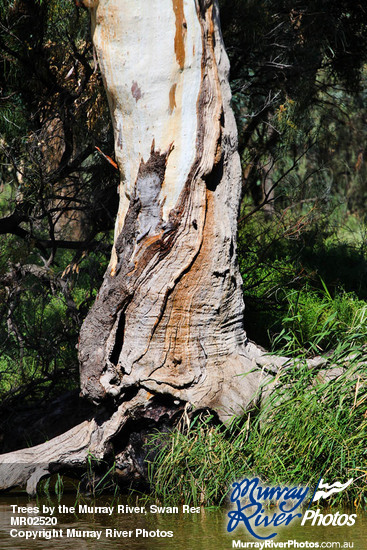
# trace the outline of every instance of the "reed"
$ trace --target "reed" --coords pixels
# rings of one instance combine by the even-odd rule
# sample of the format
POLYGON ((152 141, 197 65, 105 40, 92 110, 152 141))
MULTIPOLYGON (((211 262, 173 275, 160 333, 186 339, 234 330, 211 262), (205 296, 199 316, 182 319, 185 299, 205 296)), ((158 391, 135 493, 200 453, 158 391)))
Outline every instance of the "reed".
MULTIPOLYGON (((150 443, 156 447, 156 456, 149 466, 149 475, 154 498, 165 503, 186 503, 196 505, 219 505, 224 502, 233 481, 256 475, 269 484, 315 486, 321 475, 328 483, 354 478, 354 482, 347 490, 337 494, 326 503, 367 507, 367 453, 366 443, 367 429, 367 401, 366 372, 367 352, 364 343, 366 339, 366 309, 364 305, 354 316, 351 325, 337 342, 334 350, 328 353, 326 366, 310 369, 306 361, 310 349, 301 351, 278 376, 276 388, 259 410, 248 411, 242 418, 235 418, 229 426, 214 425, 211 415, 199 415, 189 424, 180 425, 177 429, 165 435, 152 435, 150 443)), ((335 338, 335 328, 332 323, 325 322, 322 334, 322 341, 328 338, 327 329, 332 330, 335 338)), ((297 349, 296 342, 289 342, 293 336, 291 330, 287 334, 289 348, 297 349)))

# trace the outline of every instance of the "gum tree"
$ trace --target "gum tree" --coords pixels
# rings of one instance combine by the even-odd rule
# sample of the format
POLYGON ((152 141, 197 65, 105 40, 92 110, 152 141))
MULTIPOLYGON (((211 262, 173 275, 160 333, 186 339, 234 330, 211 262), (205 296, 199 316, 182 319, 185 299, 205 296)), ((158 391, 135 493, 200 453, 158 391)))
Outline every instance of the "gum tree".
POLYGON ((217 2, 210 0, 99 0, 84 0, 91 13, 93 39, 108 98, 114 130, 116 159, 121 173, 120 202, 110 263, 97 298, 81 329, 79 346, 81 393, 99 405, 93 418, 41 446, 3 455, 0 488, 26 484, 28 492, 34 492, 39 479, 56 471, 66 471, 84 466, 89 452, 100 459, 112 456, 127 477, 139 469, 133 440, 127 435, 133 432, 134 419, 146 419, 159 425, 189 404, 197 408, 210 408, 223 420, 249 406, 260 388, 264 365, 277 362, 274 358, 267 358, 247 340, 243 325, 244 306, 236 257, 236 235, 241 186, 241 169, 237 146, 237 132, 230 104, 231 96, 228 81, 229 64, 221 35, 217 2))

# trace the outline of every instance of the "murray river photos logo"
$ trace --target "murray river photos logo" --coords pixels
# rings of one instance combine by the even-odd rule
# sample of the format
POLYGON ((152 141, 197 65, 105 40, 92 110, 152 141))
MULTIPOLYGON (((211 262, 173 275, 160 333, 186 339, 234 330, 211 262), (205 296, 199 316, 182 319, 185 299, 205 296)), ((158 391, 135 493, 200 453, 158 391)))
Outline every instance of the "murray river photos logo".
POLYGON ((297 486, 293 487, 273 487, 261 485, 258 477, 251 479, 245 479, 232 485, 233 489, 230 498, 231 502, 235 504, 235 510, 228 512, 229 521, 227 527, 228 533, 233 531, 242 523, 250 534, 257 539, 265 540, 274 538, 278 533, 278 527, 289 524, 296 518, 302 518, 301 525, 309 521, 312 526, 325 526, 329 525, 338 526, 346 525, 351 526, 355 524, 356 514, 342 514, 338 513, 322 515, 319 510, 309 510, 312 503, 328 497, 344 490, 353 483, 353 478, 344 484, 337 482, 328 485, 321 477, 309 501, 307 510, 303 515, 300 509, 302 504, 306 504, 310 488, 297 486), (259 529, 264 527, 271 527, 274 532, 267 536, 260 536, 259 529), (268 504, 276 502, 278 511, 274 511, 270 514, 265 510, 268 504))

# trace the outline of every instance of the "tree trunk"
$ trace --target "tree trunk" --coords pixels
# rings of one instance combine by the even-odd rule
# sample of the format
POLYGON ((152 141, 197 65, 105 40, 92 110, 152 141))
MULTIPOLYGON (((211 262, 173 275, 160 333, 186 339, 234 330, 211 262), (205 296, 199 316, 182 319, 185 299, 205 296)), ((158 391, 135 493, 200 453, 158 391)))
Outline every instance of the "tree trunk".
MULTIPOLYGON (((98 296, 81 329, 79 351, 82 394, 97 403, 104 401, 111 413, 98 421, 93 419, 34 449, 3 455, 0 460, 6 466, 21 462, 27 466, 0 476, 0 489, 28 482, 29 492, 33 491, 40 478, 62 468, 81 467, 90 451, 100 458, 111 452, 113 441, 136 411, 146 419, 168 413, 159 400, 168 399, 172 410, 182 409, 185 403, 215 410, 221 419, 243 412, 258 393, 263 373, 260 367, 270 362, 282 364, 284 360, 268 358, 246 339, 243 323, 244 307, 236 255, 236 235, 241 186, 241 168, 237 148, 237 131, 230 103, 231 95, 228 80, 229 65, 220 30, 217 1, 207 0, 84 0, 91 10, 93 38, 108 97, 115 134, 115 152, 121 175, 120 201, 111 260, 98 296)), ((126 467, 127 446, 113 449, 126 467)))
POLYGON ((132 387, 141 387, 153 393, 167 393, 196 405, 214 408, 222 418, 240 411, 249 404, 258 385, 258 372, 239 379, 235 376, 250 372, 251 365, 246 348, 246 337, 243 325, 244 307, 236 255, 236 235, 241 186, 241 168, 237 148, 237 131, 230 103, 231 96, 228 80, 229 65, 220 31, 217 3, 212 1, 155 0, 149 1, 100 0, 91 3, 93 38, 106 88, 115 132, 115 151, 121 174, 120 202, 111 261, 99 294, 82 327, 79 348, 82 393, 98 402, 109 396, 117 399, 132 387))

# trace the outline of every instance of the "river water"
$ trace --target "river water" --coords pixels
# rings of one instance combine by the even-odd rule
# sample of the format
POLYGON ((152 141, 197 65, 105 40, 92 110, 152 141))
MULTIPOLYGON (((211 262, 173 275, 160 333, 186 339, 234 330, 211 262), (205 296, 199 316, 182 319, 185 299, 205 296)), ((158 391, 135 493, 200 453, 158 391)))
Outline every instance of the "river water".
MULTIPOLYGON (((93 499, 84 498, 76 502, 75 495, 65 495, 59 500, 55 498, 31 500, 22 494, 11 493, 0 498, 0 549, 26 550, 41 549, 86 549, 173 550, 223 550, 233 548, 261 548, 254 543, 260 541, 250 536, 243 525, 238 526, 231 534, 227 532, 228 517, 227 513, 232 507, 216 509, 202 509, 197 513, 183 513, 181 505, 177 513, 151 513, 149 503, 135 499, 104 497, 93 499), (31 524, 24 526, 16 522, 25 521, 31 522, 38 521, 30 518, 44 516, 55 525, 42 526, 31 524), (113 507, 113 514, 96 512, 95 507, 113 507), (79 511, 79 506, 93 507, 93 512, 85 513, 79 511), (35 533, 37 538, 29 538, 25 538, 26 533, 35 533), (126 506, 139 508, 134 511, 126 511, 126 506), (101 533, 100 539, 94 538, 93 533, 101 533), (48 509, 56 507, 52 515, 48 509), (43 506, 47 507, 48 512, 43 513, 43 506), (71 507, 76 509, 76 514, 70 511, 71 507), (17 517, 26 519, 17 521, 17 517), (168 536, 171 531, 173 536, 168 536)), ((289 543, 282 548, 352 548, 359 550, 367 550, 367 514, 358 511, 355 523, 352 527, 342 526, 321 526, 301 525, 301 520, 294 519, 289 526, 274 528, 279 533, 263 548, 280 548, 279 542, 289 543)), ((323 514, 335 513, 337 510, 322 510, 323 514)), ((338 509, 339 513, 357 513, 353 510, 345 511, 338 509)), ((261 535, 270 533, 262 530, 261 535)))

